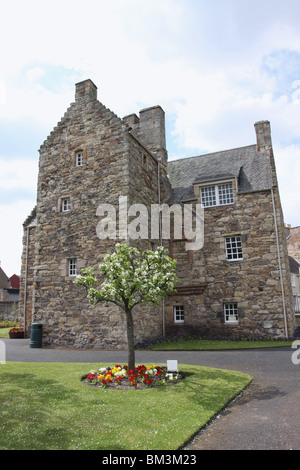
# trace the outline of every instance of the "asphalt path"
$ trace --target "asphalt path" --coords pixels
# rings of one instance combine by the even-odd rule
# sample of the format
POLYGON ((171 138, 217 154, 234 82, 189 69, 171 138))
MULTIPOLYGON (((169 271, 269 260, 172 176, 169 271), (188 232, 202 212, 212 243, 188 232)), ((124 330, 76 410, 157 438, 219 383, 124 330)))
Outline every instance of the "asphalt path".
MULTIPOLYGON (((300 350, 298 355, 296 349, 279 347, 267 349, 212 351, 136 351, 136 363, 165 363, 170 359, 177 359, 179 364, 188 364, 240 371, 253 376, 253 383, 223 411, 184 448, 191 451, 200 450, 300 450, 300 364, 293 363, 292 358, 300 360, 300 350)), ((5 344, 5 361, 10 362, 52 362, 103 363, 108 362, 127 363, 127 351, 107 351, 33 348, 29 348, 30 339, 20 340, 5 339, 1 342, 5 344)))

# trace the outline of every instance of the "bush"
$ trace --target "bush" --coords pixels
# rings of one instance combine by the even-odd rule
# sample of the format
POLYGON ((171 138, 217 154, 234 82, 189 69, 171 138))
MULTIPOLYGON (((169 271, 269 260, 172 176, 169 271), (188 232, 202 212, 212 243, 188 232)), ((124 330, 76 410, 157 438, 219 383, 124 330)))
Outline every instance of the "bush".
POLYGON ((0 328, 7 328, 18 327, 18 322, 14 321, 16 322, 5 320, 7 321, 0 321, 0 328))

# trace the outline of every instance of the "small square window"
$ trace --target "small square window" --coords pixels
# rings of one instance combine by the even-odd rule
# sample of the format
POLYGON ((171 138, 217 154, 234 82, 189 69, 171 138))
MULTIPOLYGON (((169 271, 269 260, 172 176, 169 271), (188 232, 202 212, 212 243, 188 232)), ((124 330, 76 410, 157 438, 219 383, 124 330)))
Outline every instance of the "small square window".
POLYGON ((184 306, 174 306, 173 310, 174 312, 174 323, 184 323, 184 306))
POLYGON ((67 212, 71 210, 70 202, 70 198, 65 198, 61 200, 61 211, 63 212, 67 212))
POLYGON ((76 276, 77 272, 77 259, 73 258, 68 260, 68 276, 76 276))
POLYGON ((225 323, 237 323, 238 321, 238 304, 236 303, 225 303, 224 305, 224 309, 225 323))
POLYGON ((242 245, 242 241, 241 236, 235 236, 231 237, 226 237, 225 241, 226 255, 226 259, 229 261, 243 260, 242 245))
POLYGON ((83 166, 83 152, 77 152, 76 155, 76 167, 83 166))

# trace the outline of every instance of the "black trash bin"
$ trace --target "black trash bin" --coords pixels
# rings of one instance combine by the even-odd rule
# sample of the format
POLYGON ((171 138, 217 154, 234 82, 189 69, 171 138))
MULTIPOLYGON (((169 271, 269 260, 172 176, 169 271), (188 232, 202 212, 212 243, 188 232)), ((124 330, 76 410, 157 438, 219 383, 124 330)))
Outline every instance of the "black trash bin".
POLYGON ((38 323, 32 323, 31 328, 30 344, 30 348, 41 348, 42 346, 42 324, 38 323))

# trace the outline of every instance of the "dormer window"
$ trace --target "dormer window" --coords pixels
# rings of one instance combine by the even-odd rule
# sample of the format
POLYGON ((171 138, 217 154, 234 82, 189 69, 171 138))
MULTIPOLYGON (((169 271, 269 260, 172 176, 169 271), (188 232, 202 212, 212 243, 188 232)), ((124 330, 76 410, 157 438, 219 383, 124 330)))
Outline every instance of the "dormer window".
POLYGON ((204 207, 211 207, 215 206, 232 204, 234 203, 234 199, 233 186, 232 182, 224 182, 223 184, 219 184, 215 185, 201 187, 201 202, 204 207))

